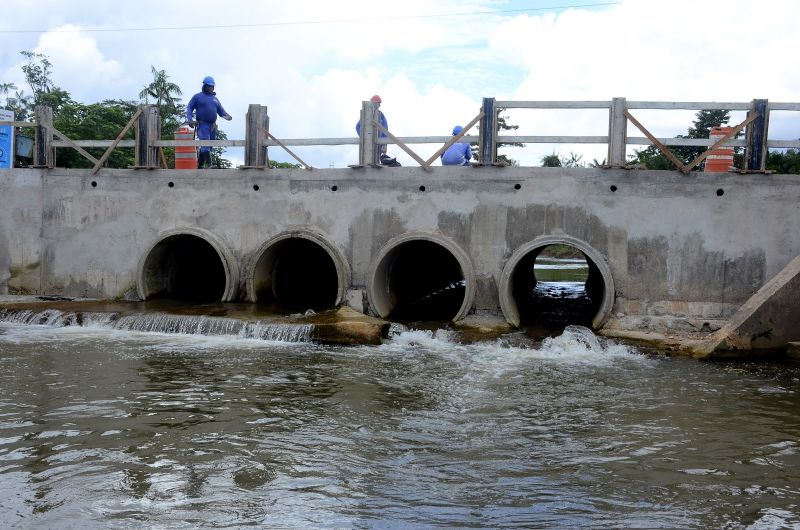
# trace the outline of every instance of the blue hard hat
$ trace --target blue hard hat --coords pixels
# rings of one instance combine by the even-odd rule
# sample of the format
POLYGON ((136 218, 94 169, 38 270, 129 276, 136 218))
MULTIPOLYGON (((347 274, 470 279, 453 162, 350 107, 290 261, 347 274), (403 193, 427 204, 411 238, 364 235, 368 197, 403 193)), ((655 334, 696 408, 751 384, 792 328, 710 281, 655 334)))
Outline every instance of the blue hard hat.
POLYGON ((212 76, 206 76, 203 80, 203 84, 211 86, 215 86, 215 82, 212 76))
POLYGON ((462 132, 463 128, 462 126, 458 125, 454 127, 452 133, 454 135, 456 135, 462 132))

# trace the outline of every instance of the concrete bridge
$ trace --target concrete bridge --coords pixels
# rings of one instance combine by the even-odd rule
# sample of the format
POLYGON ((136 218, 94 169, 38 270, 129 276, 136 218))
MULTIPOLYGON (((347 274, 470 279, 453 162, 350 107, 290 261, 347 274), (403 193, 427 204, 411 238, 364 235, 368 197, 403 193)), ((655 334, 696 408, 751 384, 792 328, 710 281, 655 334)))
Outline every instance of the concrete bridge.
MULTIPOLYGON (((145 299, 161 295, 205 301, 260 301, 290 299, 318 308, 344 304, 380 316, 459 321, 474 312, 500 315, 511 324, 525 323, 527 308, 519 296, 519 286, 528 284, 534 258, 547 244, 566 243, 582 251, 591 267, 587 287, 593 294, 593 327, 632 330, 681 330, 719 327, 800 253, 800 179, 789 175, 692 173, 615 169, 481 167, 400 168, 240 170, 120 170, 14 169, 0 172, 0 294, 41 294, 104 298, 145 299), (412 304, 421 296, 449 285, 457 286, 432 306, 412 304)), ((789 321, 789 334, 775 330, 752 341, 752 347, 773 347, 797 338, 798 289, 794 285, 794 302, 781 307, 789 321)))
POLYGON ((550 244, 568 244, 582 252, 588 263, 589 320, 594 328, 617 333, 708 331, 723 327, 717 342, 735 348, 775 348, 800 338, 800 207, 800 178, 764 172, 767 147, 800 147, 799 141, 768 139, 769 110, 800 110, 799 103, 630 102, 620 97, 608 102, 497 102, 489 97, 460 136, 400 138, 380 128, 373 102, 363 102, 361 138, 280 141, 270 134, 266 106, 250 105, 245 140, 162 141, 157 108, 145 104, 137 111, 124 130, 136 125, 136 140, 96 141, 71 141, 53 127, 51 109, 37 108, 35 123, 5 122, 35 128, 34 168, 0 170, 0 293, 139 299, 165 296, 202 302, 241 301, 264 303, 290 301, 299 307, 327 308, 344 305, 388 319, 461 321, 474 314, 499 316, 512 326, 533 322, 535 311, 528 296, 536 282, 532 267, 538 254, 550 244), (497 107, 541 109, 609 109, 609 135, 600 137, 498 136, 497 107), (748 117, 720 139, 655 138, 631 113, 630 109, 745 109, 748 117), (608 165, 602 168, 497 167, 497 142, 608 143, 608 165), (266 169, 268 146, 359 144, 359 165, 343 169, 266 169), (245 166, 236 170, 161 170, 161 147, 244 145, 245 166), (629 144, 653 144, 669 157, 668 145, 710 146, 690 165, 674 160, 680 171, 647 171, 624 167, 629 144), (477 140, 479 163, 473 167, 431 167, 440 150, 425 161, 407 145, 477 140), (691 167, 721 147, 744 147, 743 171, 690 174, 691 167), (376 163, 381 143, 394 143, 418 161, 421 167, 382 167, 376 163), (55 168, 55 147, 76 148, 95 165, 91 170, 55 168), (111 150, 124 144, 135 148, 136 169, 114 170, 101 167, 111 150), (99 160, 81 148, 109 146, 99 160), (629 137, 627 123, 633 123, 646 137, 629 137), (460 137, 479 123, 479 137, 460 137), (745 140, 734 138, 745 129, 745 140))

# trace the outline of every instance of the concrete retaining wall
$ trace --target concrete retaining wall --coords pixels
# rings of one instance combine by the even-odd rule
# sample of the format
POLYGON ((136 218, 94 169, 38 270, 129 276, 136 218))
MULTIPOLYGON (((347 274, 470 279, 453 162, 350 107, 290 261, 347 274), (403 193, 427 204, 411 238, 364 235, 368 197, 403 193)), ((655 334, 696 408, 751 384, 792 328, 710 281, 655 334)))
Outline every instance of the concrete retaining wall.
POLYGON ((499 311, 504 268, 516 251, 536 240, 580 242, 610 271, 614 292, 607 316, 636 319, 640 326, 650 318, 725 319, 800 252, 800 177, 787 175, 693 174, 670 172, 554 168, 436 167, 432 173, 404 168, 176 171, 172 170, 103 170, 93 177, 86 170, 18 169, 0 171, 0 294, 29 293, 107 298, 136 297, 139 269, 147 253, 169 233, 211 233, 236 269, 225 288, 231 299, 250 300, 256 261, 263 255, 265 243, 293 231, 320 239, 346 262, 337 264, 339 277, 349 281, 344 297, 352 303, 365 300, 377 258, 387 252, 386 244, 417 232, 447 242, 469 266, 467 311, 499 311))

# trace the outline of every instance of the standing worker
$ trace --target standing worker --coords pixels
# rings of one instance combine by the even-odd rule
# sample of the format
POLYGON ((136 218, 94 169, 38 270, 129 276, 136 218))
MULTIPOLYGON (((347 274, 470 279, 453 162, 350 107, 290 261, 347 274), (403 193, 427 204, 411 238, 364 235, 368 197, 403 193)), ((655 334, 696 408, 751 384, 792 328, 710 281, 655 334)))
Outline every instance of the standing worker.
MULTIPOLYGON (((383 128, 388 130, 388 123, 382 111, 378 110, 378 114, 379 122, 383 128)), ((379 95, 375 95, 370 99, 379 108, 382 101, 381 97, 379 95)), ((387 149, 387 144, 380 144, 380 151, 382 155, 386 155, 387 149)), ((361 122, 360 118, 356 125, 356 130, 358 135, 361 136, 361 122)), ((380 131, 379 136, 381 138, 386 138, 387 136, 384 132, 380 131)))
MULTIPOLYGON (((441 156, 442 165, 469 165, 469 161, 471 157, 471 146, 467 143, 456 142, 447 149, 441 156)), ((456 125, 451 132, 454 137, 463 131, 463 127, 456 125)))
MULTIPOLYGON (((207 75, 203 80, 202 91, 192 97, 187 106, 186 122, 196 127, 197 137, 201 140, 215 140, 217 128, 216 123, 217 115, 229 121, 233 118, 226 112, 217 98, 214 90, 215 84, 213 77, 207 75), (193 119, 192 113, 196 113, 196 119, 193 119)), ((202 146, 199 151, 198 160, 198 168, 211 167, 211 146, 202 146)))

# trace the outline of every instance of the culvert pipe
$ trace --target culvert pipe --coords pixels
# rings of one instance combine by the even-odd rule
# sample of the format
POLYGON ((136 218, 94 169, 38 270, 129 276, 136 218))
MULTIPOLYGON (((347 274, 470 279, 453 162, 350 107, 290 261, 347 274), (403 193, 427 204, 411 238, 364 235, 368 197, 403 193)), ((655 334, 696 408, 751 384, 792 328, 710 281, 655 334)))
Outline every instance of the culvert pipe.
POLYGON ((317 311, 335 308, 343 302, 350 284, 350 267, 342 252, 324 236, 312 230, 304 229, 285 232, 271 238, 259 247, 252 260, 252 266, 247 275, 248 300, 260 304, 270 304, 278 308, 299 311, 310 309, 317 311))
POLYGON ((237 265, 230 251, 216 236, 204 230, 195 228, 183 228, 169 231, 160 235, 158 239, 144 254, 140 260, 137 269, 137 291, 140 299, 167 298, 198 303, 228 302, 235 299, 238 289, 239 278, 237 265))
POLYGON ((585 242, 569 236, 560 235, 539 237, 517 248, 504 266, 500 279, 499 294, 501 309, 507 322, 516 327, 526 323, 525 306, 520 293, 531 293, 537 282, 532 270, 537 256, 547 246, 557 244, 567 245, 575 248, 582 252, 588 265, 588 277, 585 284, 586 292, 592 300, 592 309, 591 328, 600 329, 610 315, 614 303, 615 291, 613 279, 610 269, 602 254, 585 242))
POLYGON ((437 234, 419 233, 408 233, 392 239, 383 246, 372 263, 368 276, 367 293, 371 309, 381 318, 404 321, 456 321, 466 316, 472 306, 475 290, 475 280, 472 265, 466 253, 452 241, 437 234))

